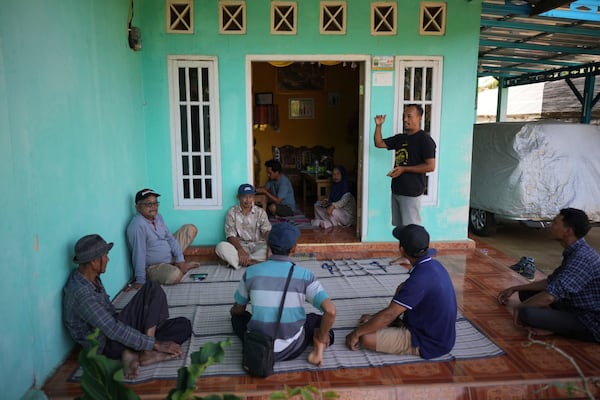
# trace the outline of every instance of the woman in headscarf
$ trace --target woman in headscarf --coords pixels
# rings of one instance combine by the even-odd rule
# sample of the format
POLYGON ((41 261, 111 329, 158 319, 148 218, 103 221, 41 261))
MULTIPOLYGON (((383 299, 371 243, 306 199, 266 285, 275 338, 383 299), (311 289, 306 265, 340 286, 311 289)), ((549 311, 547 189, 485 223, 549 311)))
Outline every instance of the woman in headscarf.
POLYGON ((329 198, 320 200, 315 203, 314 209, 315 219, 311 222, 313 226, 324 228, 329 228, 335 226, 350 226, 356 224, 356 201, 350 190, 350 185, 347 179, 345 167, 338 165, 332 169, 332 178, 333 184, 331 185, 329 198))

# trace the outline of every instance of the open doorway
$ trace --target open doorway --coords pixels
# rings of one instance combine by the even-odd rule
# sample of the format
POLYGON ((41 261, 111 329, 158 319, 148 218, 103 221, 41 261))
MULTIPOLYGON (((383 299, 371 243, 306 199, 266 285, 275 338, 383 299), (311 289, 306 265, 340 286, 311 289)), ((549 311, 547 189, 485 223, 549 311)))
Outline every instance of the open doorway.
POLYGON ((364 86, 365 60, 355 59, 298 59, 284 60, 262 56, 256 59, 250 59, 248 71, 251 83, 252 139, 253 175, 255 185, 264 185, 267 179, 264 162, 273 158, 280 159, 284 173, 290 181, 294 190, 297 209, 309 220, 314 218, 314 203, 329 193, 327 189, 333 167, 338 164, 344 167, 357 205, 357 223, 341 237, 350 237, 354 240, 361 237, 362 192, 361 194, 364 109, 364 86))

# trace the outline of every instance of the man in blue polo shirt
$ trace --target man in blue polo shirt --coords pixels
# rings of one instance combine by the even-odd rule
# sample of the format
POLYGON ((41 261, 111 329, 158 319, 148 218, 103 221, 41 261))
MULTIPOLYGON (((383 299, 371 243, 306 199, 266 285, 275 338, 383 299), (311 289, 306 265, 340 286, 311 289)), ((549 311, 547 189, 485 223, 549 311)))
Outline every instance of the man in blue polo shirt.
POLYGON ((356 350, 360 347, 385 353, 417 355, 429 360, 447 354, 454 346, 456 335, 455 327, 457 310, 455 292, 449 276, 442 264, 431 258, 429 250, 429 233, 421 226, 412 224, 404 227, 395 227, 393 234, 399 242, 400 253, 409 260, 412 266, 409 278, 399 286, 390 304, 384 309, 373 315, 362 315, 357 326, 346 338, 346 345, 352 350, 356 350))

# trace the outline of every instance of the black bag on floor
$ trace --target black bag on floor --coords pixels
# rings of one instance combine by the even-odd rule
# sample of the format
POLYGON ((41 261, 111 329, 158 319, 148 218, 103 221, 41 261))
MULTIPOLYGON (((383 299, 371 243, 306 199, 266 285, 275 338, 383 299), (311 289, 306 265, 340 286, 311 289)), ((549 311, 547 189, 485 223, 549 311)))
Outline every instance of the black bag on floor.
POLYGON ((253 376, 258 377, 266 377, 273 374, 274 360, 274 339, 271 337, 258 332, 247 331, 244 336, 242 360, 242 365, 243 369, 253 376))
POLYGON ((242 368, 252 376, 259 377, 266 377, 273 374, 274 361, 274 338, 279 329, 282 312, 286 294, 295 264, 292 263, 287 279, 279 309, 277 322, 274 337, 255 331, 246 331, 244 337, 242 359, 242 368))

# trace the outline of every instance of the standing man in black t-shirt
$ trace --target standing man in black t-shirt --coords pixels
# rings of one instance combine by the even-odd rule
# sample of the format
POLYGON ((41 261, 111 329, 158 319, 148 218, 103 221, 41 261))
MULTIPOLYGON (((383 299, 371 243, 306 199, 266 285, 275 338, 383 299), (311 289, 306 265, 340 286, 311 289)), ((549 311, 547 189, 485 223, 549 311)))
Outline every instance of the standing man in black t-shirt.
POLYGON ((404 108, 403 119, 404 132, 385 139, 382 138, 381 127, 385 121, 387 115, 375 115, 375 122, 374 143, 377 148, 385 148, 389 150, 395 150, 395 156, 394 167, 387 175, 392 178, 391 187, 392 193, 391 197, 392 225, 399 227, 411 224, 422 225, 420 213, 421 197, 425 191, 426 183, 426 174, 435 170, 435 155, 436 145, 430 135, 421 129, 421 121, 423 114, 423 108, 416 104, 409 104, 404 108))

